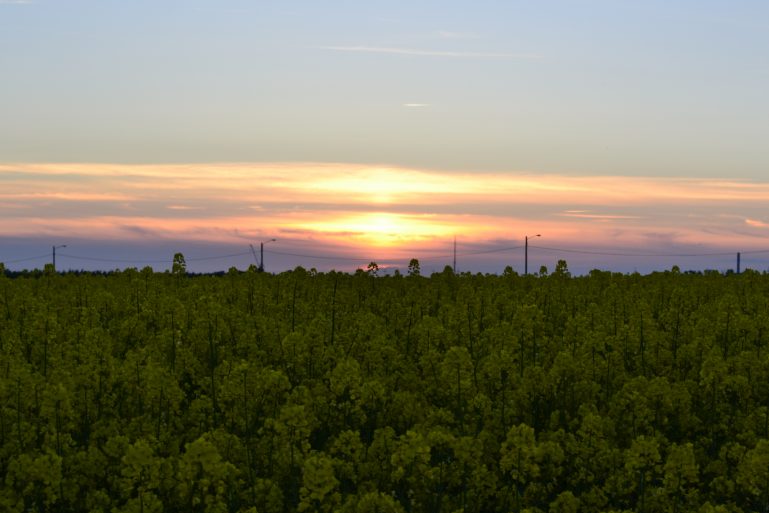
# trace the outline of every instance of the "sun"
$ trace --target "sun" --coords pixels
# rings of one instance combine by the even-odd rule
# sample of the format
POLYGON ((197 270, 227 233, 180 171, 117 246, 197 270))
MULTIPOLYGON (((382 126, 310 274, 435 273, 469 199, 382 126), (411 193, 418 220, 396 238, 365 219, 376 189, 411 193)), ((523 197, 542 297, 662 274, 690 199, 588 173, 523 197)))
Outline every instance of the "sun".
POLYGON ((431 215, 415 215, 384 212, 372 212, 356 214, 343 214, 328 220, 305 222, 299 227, 321 233, 328 237, 339 238, 360 243, 371 246, 383 247, 392 246, 406 242, 418 242, 448 236, 453 233, 453 228, 431 215))

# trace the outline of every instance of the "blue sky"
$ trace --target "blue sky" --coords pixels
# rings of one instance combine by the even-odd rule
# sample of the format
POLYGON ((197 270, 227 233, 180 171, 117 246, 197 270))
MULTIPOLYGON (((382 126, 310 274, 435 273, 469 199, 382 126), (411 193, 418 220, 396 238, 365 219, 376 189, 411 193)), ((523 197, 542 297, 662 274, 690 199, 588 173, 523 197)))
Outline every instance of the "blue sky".
MULTIPOLYGON (((370 2, 0 0, 0 164, 7 165, 0 181, 19 196, 0 202, 0 237, 26 237, 27 245, 14 244, 16 257, 52 236, 17 232, 24 206, 45 211, 28 200, 30 191, 52 186, 43 195, 59 221, 66 211, 102 219, 121 209, 125 217, 132 207, 104 200, 117 192, 112 181, 99 202, 84 173, 66 175, 83 190, 57 196, 52 180, 36 180, 27 163, 188 164, 206 173, 204 163, 253 163, 258 177, 264 163, 294 163, 290 173, 315 173, 323 164, 355 165, 424 171, 409 177, 476 176, 483 180, 539 175, 548 184, 561 178, 620 177, 694 179, 766 184, 769 167, 765 138, 769 128, 769 3, 756 1, 625 1, 621 0, 370 2)), ((641 233, 677 244, 693 244, 690 219, 695 215, 702 230, 701 244, 712 244, 707 231, 734 233, 750 226, 742 247, 758 247, 765 238, 769 218, 756 198, 715 204, 704 196, 662 221, 654 195, 624 211, 599 194, 608 204, 590 204, 585 222, 645 218, 632 240, 638 245, 641 233), (701 218, 711 208, 713 220, 701 218)), ((560 234, 547 217, 585 208, 588 202, 573 195, 557 211, 528 203, 505 214, 515 228, 499 237, 512 240, 538 221, 560 234)), ((445 216, 436 225, 478 213, 444 205, 437 211, 412 200, 409 205, 372 203, 369 215, 412 209, 414 215, 445 216)), ((271 220, 289 207, 314 213, 309 202, 290 196, 270 214, 271 220)), ((205 189, 183 198, 194 204, 206 202, 205 189)), ((163 207, 179 212, 174 196, 170 194, 163 207)), ((512 188, 506 204, 514 204, 521 189, 512 188)), ((497 197, 492 202, 497 216, 506 202, 497 197)), ((596 243, 612 245, 610 230, 596 243)), ((343 217, 350 207, 341 200, 337 214, 343 217)), ((443 242, 448 227, 432 233, 443 242)), ((208 207, 209 219, 224 217, 208 207)), ((156 213, 152 227, 166 218, 156 213)), ((60 238, 81 236, 64 230, 60 238)), ((271 237, 256 230, 253 237, 271 237)))
POLYGON ((354 161, 450 169, 647 175, 764 177, 769 159, 761 144, 769 128, 769 3, 728 1, 630 1, 614 0, 435 2, 101 1, 35 0, 0 4, 0 65, 4 71, 0 91, 0 107, 5 121, 0 128, 0 157, 5 161, 187 162, 192 161, 354 161))

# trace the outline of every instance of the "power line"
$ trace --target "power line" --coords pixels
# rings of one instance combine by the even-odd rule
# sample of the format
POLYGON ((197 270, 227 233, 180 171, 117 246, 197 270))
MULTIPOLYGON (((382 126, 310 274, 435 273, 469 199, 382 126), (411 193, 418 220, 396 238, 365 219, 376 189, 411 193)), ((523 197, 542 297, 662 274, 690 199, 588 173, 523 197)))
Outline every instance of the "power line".
POLYGON ((466 255, 487 254, 494 253, 511 250, 520 249, 524 247, 519 245, 520 246, 513 246, 493 249, 487 250, 481 250, 466 252, 461 253, 461 255, 466 255))
MULTIPOLYGON (((680 253, 676 254, 672 253, 667 254, 655 253, 632 253, 606 252, 558 248, 539 246, 529 245, 530 248, 566 253, 587 254, 591 255, 629 257, 693 257, 716 256, 734 256, 737 252, 724 252, 702 253, 680 253)), ((769 250, 765 251, 754 251, 750 253, 763 252, 769 252, 769 250)), ((741 252, 744 254, 748 252, 741 252)))
POLYGON ((28 257, 12 260, 7 261, 3 262, 9 264, 22 262, 27 261, 36 260, 49 257, 51 255, 47 253, 46 254, 32 257, 28 257))
POLYGON ((153 263, 167 263, 171 260, 168 259, 158 260, 128 259, 114 259, 94 257, 83 256, 66 254, 59 254, 61 256, 72 259, 79 260, 83 260, 100 262, 117 263, 137 263, 139 264, 144 263, 148 264, 153 263))
POLYGON ((742 263, 745 265, 760 265, 764 266, 769 265, 769 259, 765 258, 757 259, 759 258, 742 258, 742 263))
MULTIPOLYGON (((475 255, 496 253, 500 252, 513 250, 522 248, 524 246, 513 246, 509 247, 498 248, 487 250, 481 250, 462 252, 458 252, 456 256, 470 256, 475 255)), ((430 260, 450 258, 454 255, 445 255, 440 255, 424 257, 420 258, 420 260, 430 260)))
MULTIPOLYGON (((266 250, 263 252, 275 255, 287 256, 291 256, 303 258, 330 260, 339 261, 362 262, 369 262, 374 261, 370 258, 366 257, 343 257, 339 256, 317 255, 312 255, 288 252, 266 250)), ((396 260, 381 260, 387 262, 396 260)))
POLYGON ((754 250, 744 251, 740 252, 744 255, 745 254, 760 254, 769 253, 769 249, 764 249, 766 250, 754 250))
POLYGON ((241 256, 250 255, 250 251, 245 251, 247 252, 242 252, 224 255, 211 256, 207 257, 185 258, 185 262, 196 261, 204 261, 221 259, 237 257, 241 256))
MULTIPOLYGON (((168 263, 170 259, 145 260, 143 259, 114 259, 84 256, 80 255, 64 254, 60 253, 59 255, 65 257, 78 260, 83 260, 103 262, 120 263, 168 263)), ((189 258, 185 257, 185 262, 204 261, 231 258, 251 254, 248 252, 238 252, 240 253, 235 253, 205 257, 197 257, 189 258)))
MULTIPOLYGON (((373 261, 386 262, 406 262, 412 258, 406 257, 400 258, 380 259, 369 257, 361 257, 353 256, 345 257, 339 256, 317 255, 269 250, 263 252, 275 255, 288 256, 303 258, 340 261, 361 262, 369 262, 373 261)), ((467 256, 483 254, 488 254, 517 249, 519 249, 523 246, 512 246, 492 249, 461 252, 457 252, 455 256, 467 256)), ((454 254, 447 254, 445 255, 439 255, 420 257, 417 260, 430 260, 451 258, 454 254)))

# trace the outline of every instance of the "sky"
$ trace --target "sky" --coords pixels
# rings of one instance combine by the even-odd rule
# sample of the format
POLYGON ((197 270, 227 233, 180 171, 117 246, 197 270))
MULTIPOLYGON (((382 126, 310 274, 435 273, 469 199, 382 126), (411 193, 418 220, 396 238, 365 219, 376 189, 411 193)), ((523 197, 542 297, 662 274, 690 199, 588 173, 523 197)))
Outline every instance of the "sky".
POLYGON ((523 272, 525 236, 529 238, 529 271, 565 258, 575 273, 595 268, 647 272, 677 265, 684 269, 734 268, 736 252, 742 252, 742 266, 769 270, 769 153, 765 149, 769 123, 769 3, 762 1, 553 0, 523 1, 236 1, 0 0, 0 261, 10 268, 38 267, 51 260, 51 246, 60 245, 57 268, 168 267, 174 251, 184 252, 191 270, 210 271, 255 263, 249 245, 271 240, 264 248, 266 269, 279 271, 295 267, 353 270, 371 261, 402 270, 413 256, 429 271, 453 264, 453 242, 457 239, 458 271, 501 272, 506 265, 523 272))

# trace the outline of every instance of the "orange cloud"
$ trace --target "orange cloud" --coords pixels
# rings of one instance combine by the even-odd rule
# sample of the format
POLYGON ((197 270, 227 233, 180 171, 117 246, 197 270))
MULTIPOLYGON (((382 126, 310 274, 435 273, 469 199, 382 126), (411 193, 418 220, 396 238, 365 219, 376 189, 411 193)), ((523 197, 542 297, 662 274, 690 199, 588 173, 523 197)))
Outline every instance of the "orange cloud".
POLYGON ((129 201, 141 199, 138 197, 119 193, 115 193, 63 192, 30 192, 28 193, 0 193, 0 199, 11 200, 21 200, 25 201, 42 199, 81 202, 119 201, 129 201))
POLYGON ((752 227, 759 228, 769 228, 769 223, 754 219, 745 219, 745 224, 752 227))
POLYGON ((746 248, 762 245, 767 224, 755 219, 769 199, 769 183, 677 178, 536 175, 532 173, 455 173, 382 166, 307 163, 122 165, 114 164, 42 164, 0 164, 0 236, 50 235, 121 239, 156 237, 240 243, 275 237, 285 240, 314 240, 356 248, 374 247, 386 254, 400 254, 401 248, 434 248, 457 236, 464 242, 519 241, 525 234, 543 233, 538 242, 595 246, 642 246, 672 244, 723 246, 746 248))

